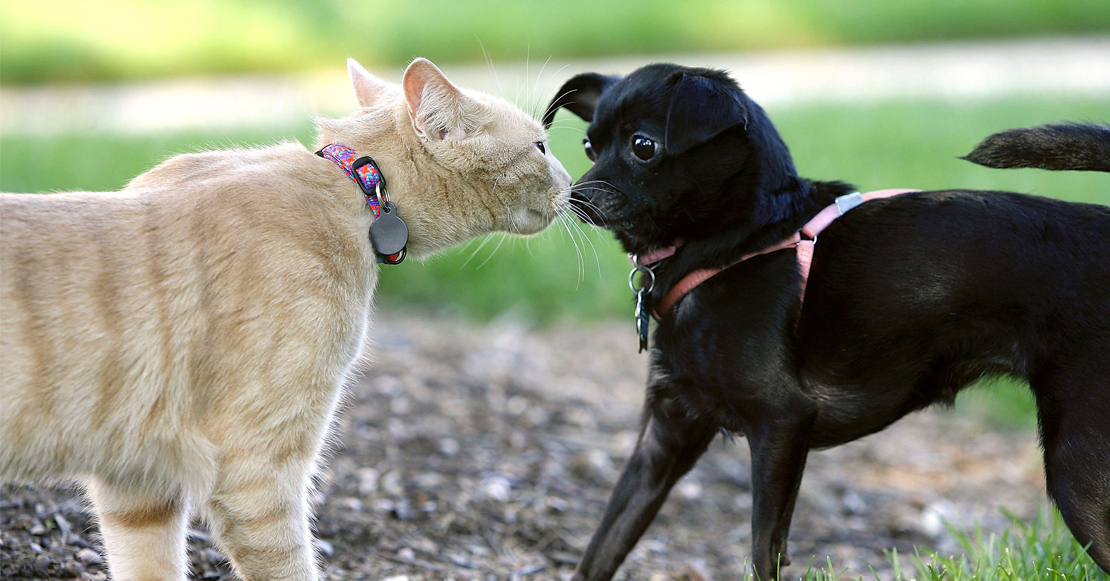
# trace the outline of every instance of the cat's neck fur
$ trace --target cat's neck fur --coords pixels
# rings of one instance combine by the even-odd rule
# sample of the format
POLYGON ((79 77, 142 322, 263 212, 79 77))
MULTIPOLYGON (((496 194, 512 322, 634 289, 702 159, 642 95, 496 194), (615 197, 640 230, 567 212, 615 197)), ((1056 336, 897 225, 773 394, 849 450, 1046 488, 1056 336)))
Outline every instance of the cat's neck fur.
MULTIPOLYGON (((483 199, 475 189, 485 183, 481 179, 457 175, 430 156, 413 128, 405 101, 399 96, 395 102, 362 109, 346 117, 335 119, 319 117, 316 121, 317 136, 315 146, 316 150, 333 143, 339 143, 354 150, 358 156, 372 156, 385 178, 388 199, 396 205, 399 214, 410 227, 409 255, 418 259, 474 236, 491 230, 492 217, 483 216, 489 209, 450 203, 451 198, 483 199)), ((335 181, 353 183, 345 174, 337 170, 335 181)))

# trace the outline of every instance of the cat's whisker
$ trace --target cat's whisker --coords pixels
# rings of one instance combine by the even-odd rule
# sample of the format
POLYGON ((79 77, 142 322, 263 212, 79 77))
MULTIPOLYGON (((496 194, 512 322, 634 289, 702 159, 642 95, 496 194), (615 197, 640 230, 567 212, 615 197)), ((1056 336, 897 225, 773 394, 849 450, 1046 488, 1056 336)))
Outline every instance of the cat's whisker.
POLYGON ((552 123, 552 125, 546 130, 550 133, 552 130, 571 131, 577 131, 580 135, 584 135, 584 132, 576 125, 572 124, 572 122, 564 120, 560 120, 552 123))
POLYGON ((563 213, 558 214, 560 222, 566 230, 576 251, 578 271, 578 276, 575 288, 576 292, 579 288, 583 278, 584 268, 584 257, 576 239, 567 223, 567 215, 563 213))
POLYGON ((585 221, 589 222, 592 226, 598 226, 578 205, 589 208, 592 208, 599 213, 601 213, 599 208, 595 205, 585 200, 577 200, 573 198, 568 198, 567 204, 564 206, 567 210, 572 211, 579 216, 585 221))
MULTIPOLYGON (((613 189, 606 189, 603 184, 582 184, 582 188, 576 189, 572 188, 571 193, 580 192, 586 189, 595 189, 618 195, 620 192, 613 189)), ((585 199, 571 197, 570 200, 573 203, 578 204, 584 207, 592 208, 600 214, 604 214, 603 210, 595 204, 585 199)), ((577 188, 578 186, 573 186, 577 188)))
POLYGON ((513 214, 512 209, 506 201, 498 199, 495 195, 496 188, 500 180, 505 175, 503 171, 495 180, 490 193, 491 199, 497 199, 501 202, 505 209, 505 214, 509 222, 509 230, 515 232, 523 232, 523 231, 516 222, 513 214))
POLYGON ((507 236, 505 232, 500 232, 500 238, 497 244, 491 253, 487 256, 485 260, 476 267, 476 270, 481 269, 497 252, 505 240, 507 236))
POLYGON ((587 223, 596 228, 599 227, 589 215, 583 210, 577 207, 573 206, 567 206, 566 211, 572 214, 580 220, 587 223))
MULTIPOLYGON (((570 221, 571 225, 575 228, 590 246, 595 256, 595 261, 598 270, 599 280, 602 276, 599 254, 589 235, 581 227, 569 214, 567 217, 570 221)), ((576 211, 576 215, 579 215, 576 211)))
POLYGON ((480 38, 476 36, 488 67, 495 81, 499 95, 503 99, 505 98, 503 89, 501 85, 490 55, 486 50, 480 38))
POLYGON ((599 227, 597 223, 583 210, 575 206, 568 206, 568 210, 572 212, 577 216, 583 221, 588 223, 592 226, 599 227))
MULTIPOLYGON (((560 237, 562 238, 564 235, 571 238, 572 244, 576 244, 572 237, 571 237, 569 228, 565 225, 564 218, 562 215, 557 215, 557 219, 562 227, 562 230, 560 230, 560 237)), ((577 252, 577 246, 576 249, 577 252)))
POLYGON ((468 257, 463 263, 460 267, 460 270, 464 269, 470 262, 482 249, 488 242, 492 237, 492 235, 487 235, 482 237, 481 242, 478 246, 468 257))
MULTIPOLYGON (((570 124, 570 127, 580 132, 580 134, 585 135, 585 129, 583 128, 575 122, 564 119, 563 122, 570 124)), ((550 102, 553 103, 564 98, 577 90, 578 89, 571 89, 559 94, 550 102)), ((569 100, 561 104, 559 108, 563 108, 569 105, 576 103, 578 101, 569 100)), ((551 128, 555 128, 555 120, 553 119, 551 128)), ((544 114, 549 112, 545 109, 544 114)), ((565 69, 566 65, 562 68, 565 69)))
POLYGON ((615 186, 608 182, 603 180, 591 180, 574 185, 574 187, 588 186, 592 187, 603 186, 608 189, 607 191, 614 193, 621 193, 619 189, 615 186))
POLYGON ((538 118, 536 114, 543 102, 539 98, 539 85, 542 79, 543 73, 547 66, 550 62, 552 57, 549 56, 541 68, 537 75, 537 77, 533 83, 533 87, 532 92, 535 97, 532 104, 531 111, 531 115, 534 119, 538 118))
MULTIPOLYGON (((559 94, 552 100, 552 104, 557 101, 560 100, 575 91, 577 89, 571 89, 559 94)), ((575 101, 569 101, 562 104, 560 108, 564 107, 571 104, 575 104, 575 101)))
MULTIPOLYGON (((582 207, 576 206, 572 206, 576 214, 581 215, 585 221, 589 222, 593 227, 601 227, 589 215, 584 208, 590 208, 584 204, 582 207)), ((606 214, 595 206, 593 206, 593 211, 604 220, 606 219, 606 214)))
POLYGON ((601 279, 602 275, 600 261, 600 257, 597 249, 589 233, 584 230, 579 222, 573 219, 573 217, 568 215, 568 218, 573 226, 579 233, 590 247, 595 257, 595 265, 597 268, 599 279, 601 279))
POLYGON ((525 94, 525 102, 530 108, 533 102, 531 88, 529 87, 530 67, 530 42, 526 44, 526 68, 524 80, 525 94))

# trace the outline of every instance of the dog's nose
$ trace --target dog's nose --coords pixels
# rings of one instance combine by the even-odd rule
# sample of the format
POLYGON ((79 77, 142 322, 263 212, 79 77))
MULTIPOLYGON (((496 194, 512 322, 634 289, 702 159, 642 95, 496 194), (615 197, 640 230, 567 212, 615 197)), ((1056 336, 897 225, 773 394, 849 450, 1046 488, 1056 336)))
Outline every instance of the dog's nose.
MULTIPOLYGON (((570 205, 576 207, 580 219, 584 222, 595 224, 601 224, 604 220, 594 199, 595 189, 591 187, 581 188, 576 188, 572 192, 570 199, 570 205)), ((578 183, 582 183, 581 179, 578 183)))

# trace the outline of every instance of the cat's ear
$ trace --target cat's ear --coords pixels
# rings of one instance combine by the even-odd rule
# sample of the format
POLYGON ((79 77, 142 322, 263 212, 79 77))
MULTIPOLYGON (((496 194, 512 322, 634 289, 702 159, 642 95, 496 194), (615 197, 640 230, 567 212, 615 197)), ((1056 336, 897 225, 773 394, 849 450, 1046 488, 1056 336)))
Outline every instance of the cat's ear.
POLYGON ((441 71, 429 60, 417 57, 407 68, 403 76, 402 84, 414 130, 420 135, 439 140, 456 140, 464 138, 472 129, 472 123, 467 114, 467 97, 445 77, 441 71))
POLYGON ((347 62, 348 73, 357 99, 361 107, 370 107, 379 103, 386 97, 396 95, 396 87, 374 76, 353 58, 349 58, 347 62))

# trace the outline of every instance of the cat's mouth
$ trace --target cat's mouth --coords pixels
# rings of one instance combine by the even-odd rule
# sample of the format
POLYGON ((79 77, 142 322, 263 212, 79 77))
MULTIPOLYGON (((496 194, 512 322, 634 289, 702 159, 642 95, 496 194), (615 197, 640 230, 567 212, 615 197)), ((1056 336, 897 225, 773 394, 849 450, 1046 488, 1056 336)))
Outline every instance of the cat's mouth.
POLYGON ((569 194, 561 191, 551 198, 547 204, 540 206, 528 204, 509 211, 509 231, 515 234, 528 235, 539 233, 552 224, 558 217, 560 212, 568 206, 569 194))
POLYGON ((544 210, 529 207, 520 212, 511 212, 510 219, 510 231, 515 234, 526 235, 536 234, 547 228, 555 219, 558 214, 553 210, 544 210))

